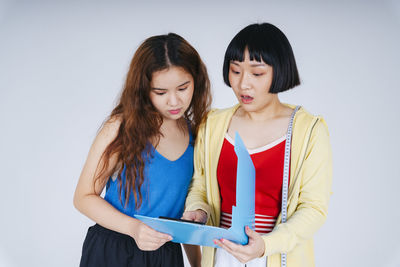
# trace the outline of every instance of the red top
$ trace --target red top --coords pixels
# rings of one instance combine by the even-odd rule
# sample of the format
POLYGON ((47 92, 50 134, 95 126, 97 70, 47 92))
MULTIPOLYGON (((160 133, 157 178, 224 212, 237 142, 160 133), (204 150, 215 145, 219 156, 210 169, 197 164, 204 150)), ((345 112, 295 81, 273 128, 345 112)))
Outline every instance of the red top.
MULTIPOLYGON (((260 233, 267 233, 271 231, 280 212, 281 206, 283 171, 285 146, 286 136, 283 137, 265 146, 255 149, 248 149, 256 171, 255 209, 256 217, 256 231, 260 233)), ((231 220, 232 206, 236 205, 236 183, 237 157, 234 151, 233 141, 227 134, 221 150, 217 171, 217 177, 219 185, 221 198, 221 227, 229 228, 231 224, 231 220)))

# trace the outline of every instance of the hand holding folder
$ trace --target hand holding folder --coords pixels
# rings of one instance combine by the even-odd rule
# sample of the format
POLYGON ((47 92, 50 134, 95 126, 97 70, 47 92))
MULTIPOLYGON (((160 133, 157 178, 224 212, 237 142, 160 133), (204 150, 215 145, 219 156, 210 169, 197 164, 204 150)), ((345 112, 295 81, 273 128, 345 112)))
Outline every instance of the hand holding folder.
POLYGON ((184 221, 178 219, 156 218, 138 215, 135 215, 136 218, 142 221, 154 229, 160 232, 170 234, 173 238, 172 242, 205 246, 216 247, 213 240, 222 238, 244 245, 248 244, 248 237, 245 232, 245 226, 248 226, 254 230, 255 216, 255 169, 250 156, 243 142, 238 133, 235 134, 235 152, 238 158, 236 193, 236 206, 232 206, 232 226, 228 229, 218 227, 199 224, 199 223, 184 221))

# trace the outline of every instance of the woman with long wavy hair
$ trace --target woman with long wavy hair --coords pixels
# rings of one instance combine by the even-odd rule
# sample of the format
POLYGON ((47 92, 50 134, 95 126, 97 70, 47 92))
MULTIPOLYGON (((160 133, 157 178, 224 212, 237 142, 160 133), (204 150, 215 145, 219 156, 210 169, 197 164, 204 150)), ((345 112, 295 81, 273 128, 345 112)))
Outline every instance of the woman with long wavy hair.
MULTIPOLYGON (((186 195, 193 173, 193 146, 199 126, 208 110, 211 102, 210 85, 206 68, 197 52, 188 42, 178 35, 170 34, 150 37, 141 44, 134 55, 130 65, 125 84, 118 103, 101 128, 91 147, 74 195, 74 204, 77 209, 97 223, 88 230, 83 246, 80 266, 183 266, 183 259, 180 245, 170 242, 171 236, 156 231, 135 218, 135 214, 157 217, 162 216, 180 218, 183 212, 186 195), (99 195, 106 186, 104 199, 99 195)), ((194 265, 198 251, 187 249, 189 261, 194 265)))

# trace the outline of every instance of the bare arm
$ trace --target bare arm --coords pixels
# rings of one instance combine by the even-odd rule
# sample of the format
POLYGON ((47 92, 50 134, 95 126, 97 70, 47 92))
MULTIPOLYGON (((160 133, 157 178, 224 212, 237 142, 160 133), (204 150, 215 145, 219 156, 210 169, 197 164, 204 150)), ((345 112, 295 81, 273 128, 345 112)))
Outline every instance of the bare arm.
POLYGON ((200 267, 201 265, 201 253, 200 246, 195 245, 183 244, 183 246, 185 250, 187 256, 191 267, 200 267))
MULTIPOLYGON (((74 196, 74 206, 82 213, 97 223, 104 227, 130 236, 134 238, 140 249, 145 250, 154 250, 158 248, 166 242, 172 239, 169 235, 157 232, 138 220, 124 214, 120 212, 107 202, 100 195, 105 186, 106 182, 101 184, 98 182, 94 184, 95 177, 104 162, 100 162, 102 154, 106 148, 115 138, 119 130, 120 120, 114 119, 106 123, 95 139, 91 147, 86 161, 79 179, 74 196)), ((109 176, 111 170, 116 166, 116 155, 109 159, 109 165, 104 175, 109 176)))

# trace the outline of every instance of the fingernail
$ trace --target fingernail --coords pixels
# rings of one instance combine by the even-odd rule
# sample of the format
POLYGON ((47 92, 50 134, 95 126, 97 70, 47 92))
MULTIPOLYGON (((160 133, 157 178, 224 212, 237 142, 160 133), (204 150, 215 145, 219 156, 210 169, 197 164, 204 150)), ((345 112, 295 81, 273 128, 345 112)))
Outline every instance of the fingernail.
POLYGON ((213 239, 214 244, 216 244, 218 243, 214 240, 213 239))

